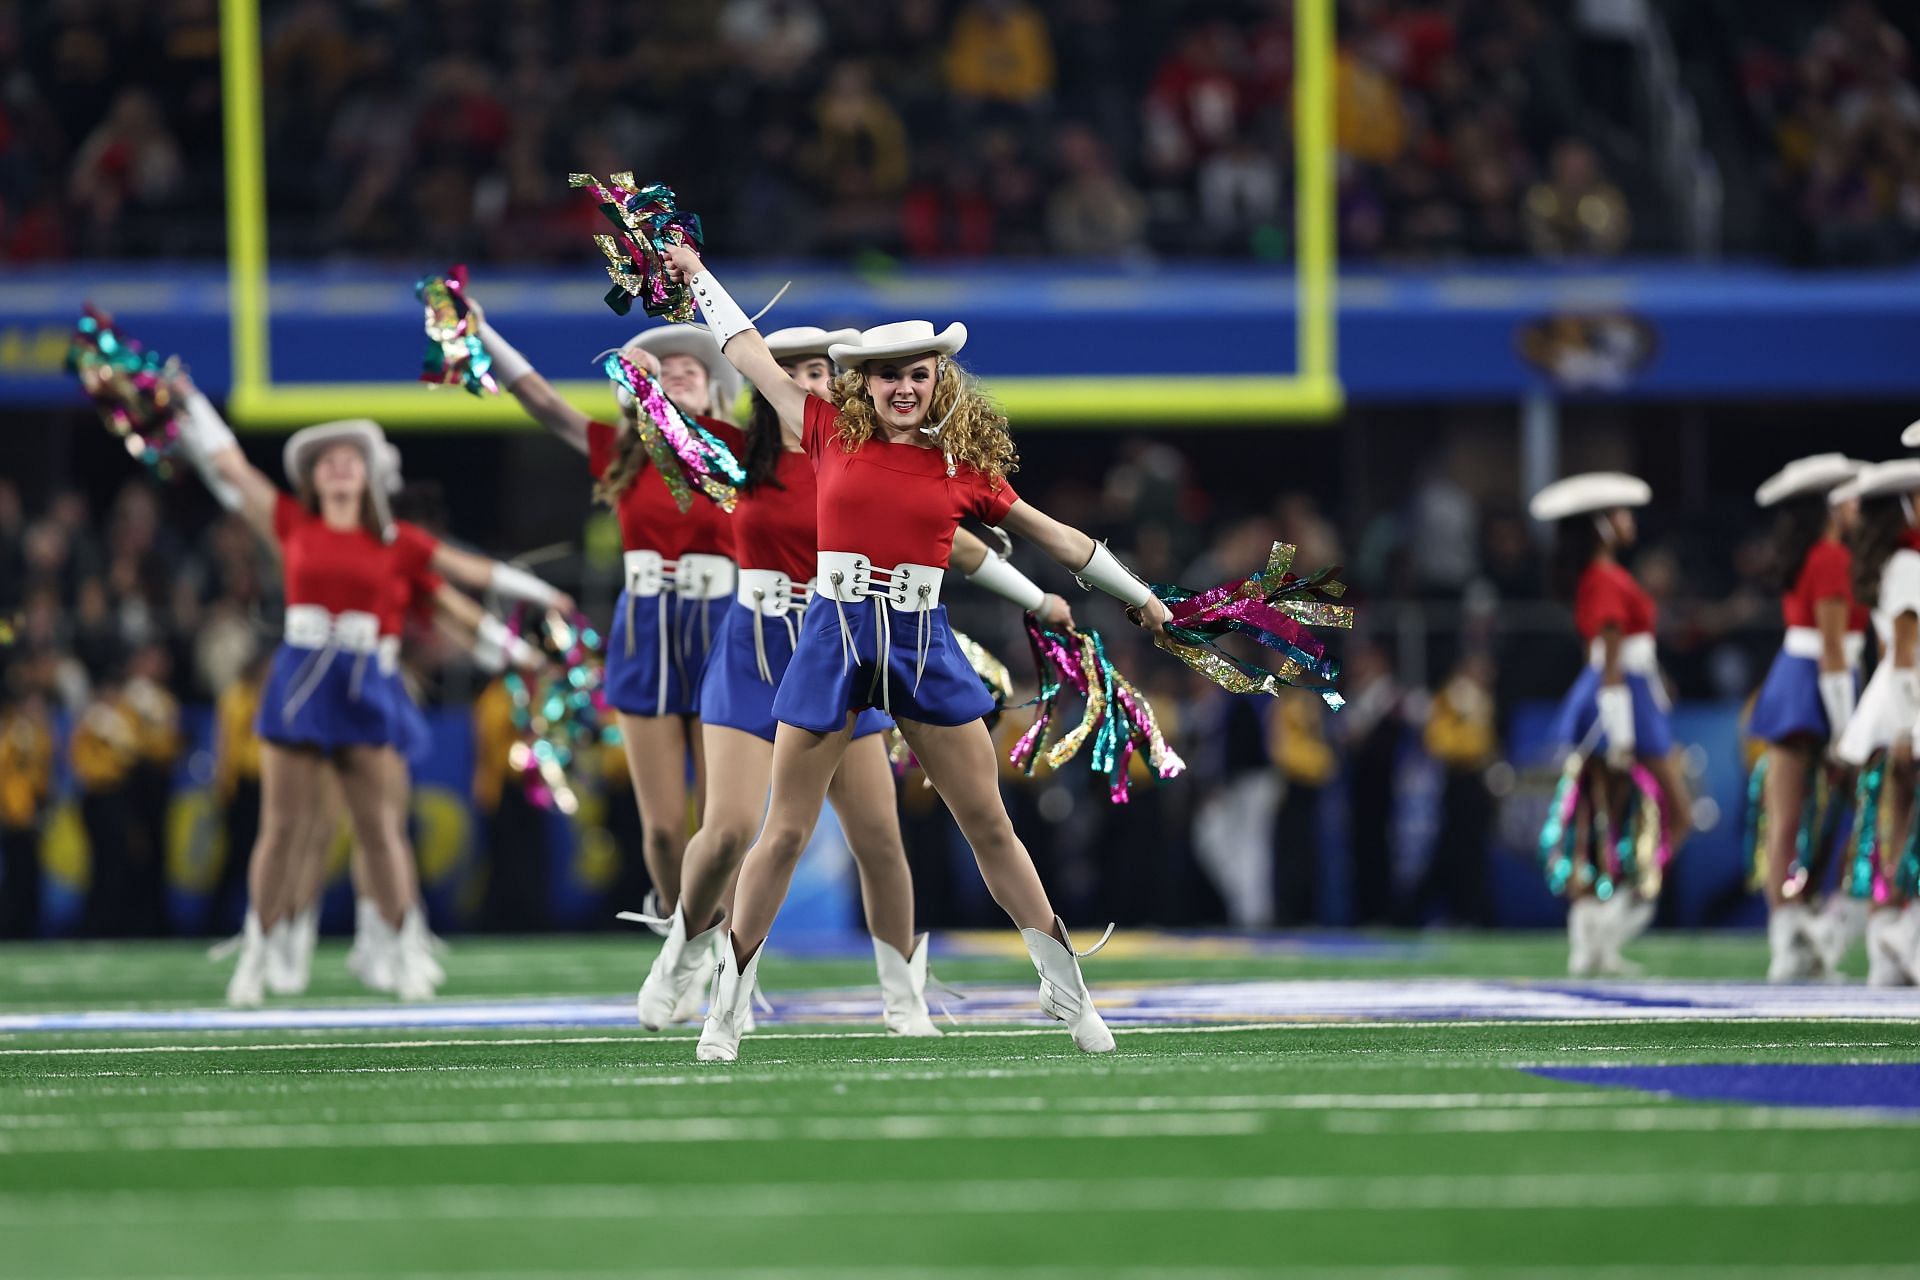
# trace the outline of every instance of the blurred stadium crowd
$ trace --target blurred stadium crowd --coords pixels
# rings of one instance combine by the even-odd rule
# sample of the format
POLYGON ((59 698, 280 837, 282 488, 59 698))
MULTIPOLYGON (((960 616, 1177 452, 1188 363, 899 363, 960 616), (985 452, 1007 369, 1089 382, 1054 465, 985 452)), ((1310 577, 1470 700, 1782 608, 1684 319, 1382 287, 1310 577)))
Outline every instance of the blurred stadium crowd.
MULTIPOLYGON (((570 261, 600 217, 588 199, 563 187, 562 171, 672 173, 688 207, 707 211, 734 256, 1288 256, 1290 249, 1292 24, 1290 0, 899 0, 726 0, 704 5, 634 5, 605 0, 270 0, 263 7, 271 239, 278 257, 397 256, 490 261, 570 261)), ((1336 77, 1342 253, 1347 260, 1607 255, 1672 247, 1675 234, 1650 161, 1662 123, 1634 99, 1631 60, 1579 16, 1576 0, 1345 0, 1336 77)), ((0 6, 0 258, 218 256, 222 237, 221 97, 217 0, 53 0, 0 6)), ((1672 16, 1691 75, 1748 112, 1709 121, 1710 141, 1768 252, 1826 262, 1912 257, 1920 235, 1920 101, 1907 39, 1870 0, 1754 6, 1703 0, 1672 16)))

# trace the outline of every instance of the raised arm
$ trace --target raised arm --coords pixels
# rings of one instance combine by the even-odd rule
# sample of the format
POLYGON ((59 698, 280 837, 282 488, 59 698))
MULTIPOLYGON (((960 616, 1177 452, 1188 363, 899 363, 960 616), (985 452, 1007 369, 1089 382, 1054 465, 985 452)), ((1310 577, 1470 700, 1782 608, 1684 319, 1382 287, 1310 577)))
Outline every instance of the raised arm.
POLYGON ((960 527, 955 533, 950 564, 964 573, 970 582, 1019 606, 1022 610, 1035 614, 1045 626, 1072 629, 1074 621, 1070 608, 1062 597, 1046 592, 995 550, 965 529, 960 527))
POLYGON ((1120 562, 1104 544, 1095 542, 1088 534, 1054 519, 1024 500, 1016 500, 1001 524, 1008 531, 1031 541, 1058 563, 1072 571, 1086 587, 1099 589, 1126 604, 1129 619, 1157 634, 1162 633, 1168 617, 1166 607, 1152 593, 1146 583, 1120 562))
POLYGON ((476 591, 491 591, 505 600, 527 603, 543 609, 556 608, 571 611, 575 604, 571 597, 526 570, 441 542, 436 545, 432 561, 433 570, 449 580, 476 591))
POLYGON ((807 392, 792 380, 771 353, 761 335, 723 287, 704 266, 697 253, 686 245, 670 246, 666 254, 673 277, 689 285, 702 314, 729 361, 763 395, 774 410, 789 441, 797 445, 802 439, 807 392))
POLYGON ((529 362, 491 326, 477 301, 472 301, 482 345, 492 359, 494 376, 500 385, 514 395, 529 416, 581 453, 588 452, 587 427, 590 418, 558 394, 546 379, 531 367, 529 362))
POLYGON ((534 670, 542 664, 541 653, 520 637, 512 635, 504 624, 470 597, 450 586, 442 585, 435 594, 435 625, 440 632, 470 652, 477 666, 490 674, 499 674, 510 665, 523 670, 534 670))
POLYGON ((251 464, 239 448, 234 433, 208 399, 189 381, 183 385, 185 411, 180 418, 182 450, 222 506, 243 516, 259 535, 270 543, 274 541, 273 515, 279 491, 270 479, 251 464))

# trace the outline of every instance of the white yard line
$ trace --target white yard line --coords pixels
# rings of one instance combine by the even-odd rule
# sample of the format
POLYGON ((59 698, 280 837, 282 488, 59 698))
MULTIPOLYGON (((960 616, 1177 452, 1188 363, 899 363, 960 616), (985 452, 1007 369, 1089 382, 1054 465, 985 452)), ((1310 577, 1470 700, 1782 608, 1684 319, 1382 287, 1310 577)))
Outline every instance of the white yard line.
POLYGON ((1693 1173, 1676 1173, 1284 1177, 1218 1179, 1094 1178, 928 1182, 902 1179, 864 1183, 742 1183, 671 1187, 589 1185, 336 1187, 257 1191, 121 1191, 0 1194, 0 1229, 98 1225, 179 1227, 220 1222, 610 1221, 628 1223, 666 1218, 686 1224, 817 1217, 873 1218, 893 1214, 940 1217, 1076 1214, 1200 1214, 1490 1212, 1505 1214, 1527 1210, 1641 1210, 1920 1206, 1920 1173, 1881 1172, 1693 1173))
MULTIPOLYGON (((855 1265, 825 1267, 675 1268, 646 1267, 646 1280, 1269 1280, 1297 1276, 1328 1280, 1602 1280, 1911 1280, 1920 1275, 1920 1266, 1853 1264, 1810 1266, 1799 1264, 1688 1264, 1649 1266, 1598 1264, 1591 1266, 1435 1266, 1291 1265, 1276 1263, 1260 1267, 1102 1265, 1097 1267, 1037 1266, 878 1267, 855 1265)), ((250 1280, 633 1280, 634 1270, 476 1271, 282 1272, 269 1267, 252 1271, 250 1280)), ((71 1280, 201 1280, 202 1273, 160 1275, 117 1272, 109 1276, 75 1277, 71 1280)))
POLYGON ((1610 1109, 1577 1110, 1566 1112, 1501 1110, 1394 1117, 1356 1113, 1329 1114, 1324 1121, 1329 1133, 1401 1137, 1410 1134, 1496 1134, 1565 1132, 1596 1133, 1792 1131, 1842 1131, 1864 1129, 1912 1128, 1920 1125, 1920 1113, 1890 1109, 1858 1108, 1675 1106, 1655 1107, 1620 1105, 1610 1109))

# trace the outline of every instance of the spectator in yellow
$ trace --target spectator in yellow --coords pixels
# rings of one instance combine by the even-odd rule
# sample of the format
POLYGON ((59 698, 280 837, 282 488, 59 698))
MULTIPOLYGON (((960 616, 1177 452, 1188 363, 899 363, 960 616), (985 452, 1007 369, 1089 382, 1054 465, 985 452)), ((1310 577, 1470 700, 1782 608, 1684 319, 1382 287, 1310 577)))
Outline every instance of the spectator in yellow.
MULTIPOLYGON (((531 802, 512 771, 511 754, 519 739, 513 723, 513 703, 504 678, 496 678, 486 685, 473 704, 474 761, 473 791, 477 809, 485 821, 486 869, 482 911, 482 926, 491 931, 525 933, 550 928, 545 812, 531 802)), ((618 769, 608 769, 625 780, 624 756, 615 747, 618 769)))
POLYGON ((1376 66, 1364 48, 1343 47, 1337 57, 1335 80, 1336 134, 1338 147, 1342 153, 1367 163, 1384 166, 1397 160, 1405 147, 1407 124, 1399 87, 1392 77, 1376 66))
POLYGON ((1337 759, 1326 734, 1326 709, 1321 699, 1311 691, 1287 689, 1274 700, 1269 722, 1269 751, 1286 787, 1274 823, 1274 879, 1275 919, 1282 924, 1310 923, 1317 919, 1322 795, 1337 773, 1337 759))
POLYGON ((1055 82, 1055 66, 1050 34, 1039 10, 1018 0, 972 0, 956 17, 946 52, 946 74, 949 87, 958 98, 1031 107, 1051 95, 1055 82))
POLYGON ((215 799, 221 808, 225 853, 208 918, 212 932, 238 932, 245 909, 248 861, 257 835, 260 815, 261 781, 260 741, 254 729, 270 652, 256 652, 239 678, 225 687, 217 697, 214 778, 215 799))
POLYGON ((850 250, 872 242, 873 237, 891 232, 897 222, 897 201, 909 178, 909 166, 905 126, 890 104, 874 88, 866 65, 852 61, 836 64, 814 108, 814 133, 804 152, 806 168, 825 200, 823 232, 829 245, 850 250))
POLYGON ((1612 256, 1624 249, 1631 235, 1631 218, 1623 193, 1606 177, 1594 148, 1579 139, 1567 138, 1553 147, 1549 177, 1535 184, 1526 195, 1524 223, 1528 241, 1536 255, 1549 258, 1612 256))
POLYGON ((89 847, 90 874, 85 912, 86 932, 97 937, 128 936, 137 918, 131 844, 134 838, 128 780, 139 760, 140 736, 134 713, 127 707, 118 671, 100 679, 74 727, 69 746, 73 775, 81 794, 81 816, 89 847))
POLYGON ((134 913, 133 932, 142 937, 165 933, 166 859, 174 775, 181 747, 178 704, 168 687, 172 662, 166 648, 156 643, 142 646, 130 658, 122 696, 135 726, 136 758, 127 780, 131 822, 130 845, 134 913))
POLYGON ((1440 898, 1448 922, 1485 927, 1494 923, 1488 887, 1488 860, 1494 804, 1486 782, 1487 769, 1494 763, 1498 746, 1491 662, 1484 653, 1472 653, 1462 659, 1432 701, 1423 736, 1426 751, 1445 771, 1437 836, 1432 857, 1411 904, 1416 913, 1440 898))
POLYGON ((27 687, 0 712, 0 940, 37 938, 40 926, 41 874, 41 826, 51 794, 54 741, 45 698, 38 688, 27 687))

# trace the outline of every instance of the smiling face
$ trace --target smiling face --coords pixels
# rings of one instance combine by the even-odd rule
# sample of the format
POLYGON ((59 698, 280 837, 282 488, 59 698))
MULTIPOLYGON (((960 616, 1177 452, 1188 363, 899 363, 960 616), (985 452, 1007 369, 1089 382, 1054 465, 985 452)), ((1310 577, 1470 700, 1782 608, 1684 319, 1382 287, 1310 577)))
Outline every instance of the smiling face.
POLYGON ((919 428, 927 421, 938 377, 938 357, 932 354, 910 359, 892 359, 869 362, 865 367, 865 386, 882 425, 892 431, 907 431, 919 428))
POLYGON ((343 440, 324 446, 315 459, 312 468, 312 483, 323 504, 358 504, 367 491, 368 478, 365 457, 357 445, 343 440))
POLYGON ((669 354, 662 358, 660 380, 669 398, 684 409, 689 408, 698 413, 710 412, 711 394, 707 367, 695 357, 684 354, 669 354))
POLYGON ((825 356, 809 356, 794 360, 781 360, 781 367, 800 388, 810 394, 823 398, 829 397, 833 374, 831 362, 825 356))

